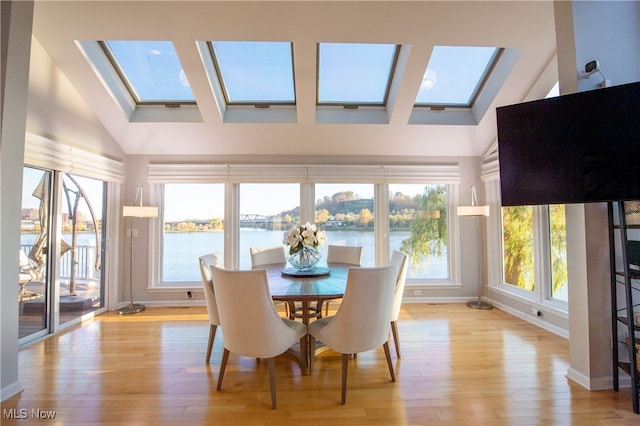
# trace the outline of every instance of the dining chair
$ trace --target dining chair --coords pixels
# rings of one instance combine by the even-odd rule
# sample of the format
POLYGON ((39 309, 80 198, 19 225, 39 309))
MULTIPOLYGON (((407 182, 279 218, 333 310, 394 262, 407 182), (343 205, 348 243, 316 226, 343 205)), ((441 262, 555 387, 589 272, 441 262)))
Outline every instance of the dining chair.
POLYGON ((403 297, 408 266, 408 256, 406 253, 396 250, 395 249, 392 253, 389 264, 395 266, 397 271, 396 280, 391 317, 391 329, 394 341, 397 357, 401 359, 397 323, 400 314, 403 297))
MULTIPOLYGON (((307 329, 306 325, 300 322, 280 317, 273 305, 268 285, 266 270, 246 270, 232 271, 212 266, 211 269, 221 325, 224 331, 224 349, 217 386, 217 390, 221 389, 226 367, 230 353, 256 358, 264 358, 268 360, 272 408, 276 407, 275 357, 285 352, 300 340, 300 349, 306 349, 307 329)), ((301 350, 302 364, 307 365, 306 350, 301 350)))
MULTIPOLYGON (((285 268, 287 264, 287 259, 284 246, 272 246, 270 247, 250 247, 251 264, 251 268, 254 269, 262 268, 268 265, 270 266, 279 265, 285 268)), ((290 312, 290 306, 285 302, 281 302, 275 301, 274 304, 278 305, 283 304, 285 308, 285 314, 287 318, 293 319, 293 318, 290 312)))
MULTIPOLYGON (((363 247, 359 246, 350 246, 328 245, 327 248, 327 263, 329 266, 333 263, 352 266, 361 266, 362 253, 363 247)), ((330 303, 337 304, 341 303, 337 300, 333 301, 327 301, 325 304, 325 316, 328 316, 330 303)))
MULTIPOLYGON (((391 359, 388 342, 390 325, 389 319, 393 308, 393 296, 397 274, 395 264, 382 267, 365 268, 355 267, 349 268, 343 301, 334 316, 322 318, 310 323, 308 327, 309 339, 309 348, 315 348, 316 339, 320 341, 329 348, 334 351, 342 354, 342 388, 341 403, 345 405, 346 397, 347 374, 349 355, 367 351, 383 346, 392 382, 395 382, 395 375, 391 359)), ((312 372, 314 360, 314 350, 310 350, 309 363, 309 372, 312 372)))
POLYGON ((284 266, 287 264, 287 259, 284 245, 279 246, 265 247, 250 247, 251 262, 252 270, 266 265, 276 265, 280 264, 284 266))
POLYGON ((219 253, 213 253, 199 257, 199 262, 200 272, 204 290, 205 299, 210 326, 206 357, 206 362, 209 363, 217 329, 220 324, 220 322, 213 285, 210 266, 214 266, 222 268, 223 264, 222 258, 219 253))

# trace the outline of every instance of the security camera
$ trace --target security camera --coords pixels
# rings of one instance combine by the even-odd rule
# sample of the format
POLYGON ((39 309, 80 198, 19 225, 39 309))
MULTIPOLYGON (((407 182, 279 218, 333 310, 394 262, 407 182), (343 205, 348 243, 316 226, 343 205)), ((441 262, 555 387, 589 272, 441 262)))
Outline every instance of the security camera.
POLYGON ((585 66, 585 73, 590 74, 591 74, 598 71, 599 69, 599 62, 596 60, 595 60, 588 62, 585 66))

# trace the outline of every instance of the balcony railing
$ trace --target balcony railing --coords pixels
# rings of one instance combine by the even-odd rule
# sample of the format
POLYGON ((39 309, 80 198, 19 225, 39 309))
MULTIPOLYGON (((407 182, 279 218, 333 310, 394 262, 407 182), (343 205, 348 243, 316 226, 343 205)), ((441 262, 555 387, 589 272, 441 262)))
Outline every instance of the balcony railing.
MULTIPOLYGON (((100 280, 100 271, 96 271, 95 266, 95 261, 96 247, 93 245, 78 245, 76 248, 76 279, 87 282, 100 280)), ((71 266, 72 252, 70 249, 61 257, 59 267, 59 274, 61 279, 65 280, 70 280, 71 276, 71 266)), ((33 245, 21 245, 20 248, 24 253, 28 255, 33 245)))

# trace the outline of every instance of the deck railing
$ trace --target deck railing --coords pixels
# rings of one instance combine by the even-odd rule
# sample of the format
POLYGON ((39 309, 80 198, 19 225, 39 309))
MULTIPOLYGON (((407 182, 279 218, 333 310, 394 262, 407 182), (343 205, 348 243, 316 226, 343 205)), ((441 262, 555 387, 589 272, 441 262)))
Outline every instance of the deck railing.
MULTIPOLYGON (((84 281, 99 281, 100 277, 100 271, 96 271, 95 266, 95 261, 96 247, 93 245, 78 245, 76 248, 76 256, 75 260, 77 265, 76 270, 76 279, 84 281)), ((63 279, 70 280, 71 276, 71 263, 72 253, 70 249, 60 258, 59 272, 60 278, 63 279)), ((21 245, 20 248, 24 253, 28 255, 33 245, 21 245)))

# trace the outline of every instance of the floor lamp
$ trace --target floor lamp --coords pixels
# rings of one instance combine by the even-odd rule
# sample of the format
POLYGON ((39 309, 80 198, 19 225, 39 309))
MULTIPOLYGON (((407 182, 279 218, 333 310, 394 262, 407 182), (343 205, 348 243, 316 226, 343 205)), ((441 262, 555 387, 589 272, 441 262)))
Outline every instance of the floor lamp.
POLYGON ((489 216, 489 205, 478 205, 475 187, 471 185, 471 191, 472 197, 471 206, 459 206, 457 209, 457 215, 460 216, 473 217, 476 223, 478 247, 477 253, 478 259, 478 269, 479 287, 477 300, 467 302, 467 306, 476 309, 488 310, 494 308, 491 304, 482 301, 482 264, 480 256, 481 245, 480 218, 489 216))
POLYGON ((121 315, 139 313, 145 309, 145 306, 141 304, 134 304, 133 299, 133 243, 134 233, 131 225, 133 222, 133 218, 153 218, 158 217, 158 207, 152 206, 142 206, 142 187, 139 187, 134 200, 133 206, 123 206, 123 217, 130 217, 130 227, 127 233, 130 240, 130 254, 129 277, 129 284, 130 300, 129 305, 121 308, 116 312, 121 315), (135 205, 138 200, 139 197, 139 205, 135 205))

